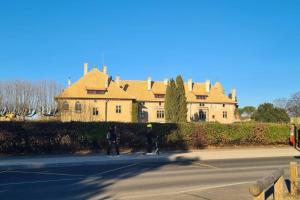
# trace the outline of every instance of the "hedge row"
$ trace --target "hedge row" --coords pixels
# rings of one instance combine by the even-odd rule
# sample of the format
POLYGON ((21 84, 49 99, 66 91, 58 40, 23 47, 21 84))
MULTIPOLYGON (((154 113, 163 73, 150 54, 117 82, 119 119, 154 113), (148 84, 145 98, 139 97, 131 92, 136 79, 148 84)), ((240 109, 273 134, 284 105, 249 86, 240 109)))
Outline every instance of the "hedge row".
MULTIPOLYGON (((74 152, 82 150, 98 151, 106 148, 106 133, 109 127, 116 125, 121 136, 120 146, 132 149, 139 149, 144 148, 146 142, 145 138, 146 124, 132 123, 100 123, 90 122, 92 123, 76 122, 65 123, 59 122, 0 122, 0 153, 12 154, 29 153, 57 153, 74 152)), ((164 148, 202 148, 211 145, 256 145, 279 144, 288 144, 289 130, 289 125, 285 124, 242 123, 227 125, 215 123, 205 123, 165 124, 153 123, 153 130, 154 134, 159 136, 159 145, 164 148)))

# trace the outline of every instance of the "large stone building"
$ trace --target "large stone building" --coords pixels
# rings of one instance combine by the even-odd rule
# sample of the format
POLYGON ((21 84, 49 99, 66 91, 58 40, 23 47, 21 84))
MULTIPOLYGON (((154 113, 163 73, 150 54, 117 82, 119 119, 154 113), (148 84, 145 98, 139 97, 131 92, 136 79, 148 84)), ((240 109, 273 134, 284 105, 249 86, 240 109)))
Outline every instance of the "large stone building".
MULTIPOLYGON (((165 122, 164 115, 164 101, 168 80, 160 81, 153 81, 150 77, 146 80, 121 80, 119 76, 113 79, 108 75, 106 65, 101 71, 96 68, 88 71, 88 65, 84 63, 84 74, 78 81, 72 84, 69 80, 68 87, 57 96, 56 99, 60 106, 60 116, 62 121, 107 121, 132 122, 132 109, 133 103, 138 103, 138 122, 165 122)), ((236 121, 235 111, 237 106, 236 92, 233 89, 227 97, 222 86, 218 81, 213 85, 208 81, 201 83, 197 83, 189 79, 185 86, 185 90, 187 101, 187 106, 188 110, 187 117, 187 121, 216 121, 222 123, 231 123, 236 121)))

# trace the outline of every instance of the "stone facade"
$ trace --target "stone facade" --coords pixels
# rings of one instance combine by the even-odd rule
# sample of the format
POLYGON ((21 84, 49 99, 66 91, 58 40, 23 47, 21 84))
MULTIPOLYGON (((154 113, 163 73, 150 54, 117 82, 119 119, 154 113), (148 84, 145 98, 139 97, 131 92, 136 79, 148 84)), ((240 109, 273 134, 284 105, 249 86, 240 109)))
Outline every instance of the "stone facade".
MULTIPOLYGON (((146 81, 126 80, 121 80, 119 76, 114 80, 108 76, 106 66, 104 66, 102 71, 95 68, 88 72, 88 64, 84 64, 84 75, 76 82, 73 84, 68 80, 68 87, 60 94, 56 98, 60 108, 60 116, 62 121, 107 121, 132 122, 132 108, 133 102, 138 102, 138 121, 143 123, 152 122, 156 122, 161 123, 165 122, 164 115, 164 98, 168 81, 154 81, 149 77, 146 81)), ((203 83, 194 83, 190 78, 185 85, 185 90, 187 101, 187 106, 188 110, 187 117, 187 121, 206 121, 210 122, 215 121, 222 123, 231 123, 236 121, 235 112, 237 106, 236 93, 234 89, 227 97, 222 86, 219 82, 212 86, 209 80, 203 83)))

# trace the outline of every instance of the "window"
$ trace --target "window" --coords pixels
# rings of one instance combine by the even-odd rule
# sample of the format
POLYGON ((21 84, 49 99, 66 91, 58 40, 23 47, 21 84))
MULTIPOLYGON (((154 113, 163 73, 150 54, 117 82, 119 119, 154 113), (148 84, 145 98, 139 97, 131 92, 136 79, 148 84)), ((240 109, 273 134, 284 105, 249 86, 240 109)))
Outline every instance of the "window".
POLYGON ((154 97, 157 98, 164 98, 165 96, 165 94, 154 94, 154 97))
POLYGON ((164 118, 164 110, 157 110, 157 118, 160 119, 164 118))
POLYGON ((204 107, 206 105, 203 103, 199 103, 199 106, 204 107))
POLYGON ((99 114, 98 109, 99 108, 93 107, 93 115, 96 116, 99 114))
POLYGON ((62 108, 64 111, 68 111, 69 109, 69 105, 66 100, 65 102, 64 100, 62 107, 62 108))
POLYGON ((116 108, 116 113, 121 113, 121 105, 117 105, 116 108))
POLYGON ((140 119, 144 119, 145 117, 145 111, 140 111, 139 113, 139 117, 140 119))
POLYGON ((205 95, 196 95, 196 99, 206 99, 208 97, 205 95))
POLYGON ((162 104, 162 102, 159 102, 159 106, 163 105, 162 104))
POLYGON ((225 104, 223 104, 223 107, 225 107, 225 104))
POLYGON ((75 104, 75 112, 81 112, 81 104, 78 100, 75 104))
POLYGON ((223 111, 223 118, 227 118, 227 112, 225 111, 223 111))
POLYGON ((212 118, 215 119, 215 115, 212 115, 212 118))
POLYGON ((87 94, 104 94, 105 92, 105 90, 87 90, 87 94))

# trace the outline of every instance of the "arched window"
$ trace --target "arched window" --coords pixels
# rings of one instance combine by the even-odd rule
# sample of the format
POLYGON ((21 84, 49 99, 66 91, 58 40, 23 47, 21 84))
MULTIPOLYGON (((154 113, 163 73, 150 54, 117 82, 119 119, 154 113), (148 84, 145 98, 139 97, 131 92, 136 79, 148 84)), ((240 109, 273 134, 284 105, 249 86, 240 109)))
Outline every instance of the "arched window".
POLYGON ((75 104, 75 112, 81 112, 81 104, 78 100, 75 104))
POLYGON ((67 101, 64 101, 62 105, 62 110, 67 111, 69 110, 69 105, 67 101))

